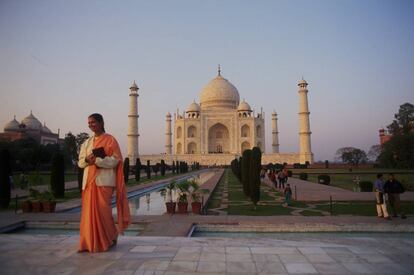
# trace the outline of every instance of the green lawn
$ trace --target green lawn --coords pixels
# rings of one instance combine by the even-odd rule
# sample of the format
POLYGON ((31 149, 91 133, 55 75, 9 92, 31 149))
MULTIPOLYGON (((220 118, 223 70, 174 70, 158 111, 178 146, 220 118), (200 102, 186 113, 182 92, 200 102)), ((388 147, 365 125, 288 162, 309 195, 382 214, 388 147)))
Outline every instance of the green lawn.
MULTIPOLYGON (((229 207, 226 210, 229 215, 273 216, 276 215, 291 215, 293 211, 302 208, 299 214, 305 216, 321 216, 324 214, 319 211, 330 212, 330 207, 327 202, 309 203, 297 201, 292 201, 290 207, 284 207, 281 202, 276 202, 276 199, 270 196, 269 191, 280 197, 280 193, 264 185, 261 186, 261 200, 255 210, 253 205, 245 196, 242 190, 242 185, 229 169, 227 170, 215 190, 212 196, 213 199, 209 202, 208 208, 216 208, 220 206, 221 193, 223 189, 226 177, 228 181, 229 207), (315 207, 309 210, 309 206, 315 207)), ((333 215, 376 216, 376 210, 375 201, 371 202, 338 202, 333 204, 333 215)), ((333 175, 332 178, 337 181, 337 186, 341 184, 341 179, 343 182, 343 188, 349 188, 350 184, 346 184, 349 179, 349 175, 333 175)), ((402 202, 402 208, 406 214, 414 214, 414 202, 402 202)), ((373 175, 360 176, 362 180, 370 180, 373 175)))
MULTIPOLYGON (((347 215, 368 216, 377 216, 375 202, 370 203, 368 202, 348 202, 346 203, 334 203, 332 208, 333 212, 333 215, 347 215)), ((407 214, 414 214, 414 202, 401 202, 401 207, 403 211, 407 214)), ((320 205, 315 207, 317 210, 321 210, 329 212, 330 210, 329 205, 320 205)), ((391 215, 390 207, 388 205, 388 211, 391 215)))

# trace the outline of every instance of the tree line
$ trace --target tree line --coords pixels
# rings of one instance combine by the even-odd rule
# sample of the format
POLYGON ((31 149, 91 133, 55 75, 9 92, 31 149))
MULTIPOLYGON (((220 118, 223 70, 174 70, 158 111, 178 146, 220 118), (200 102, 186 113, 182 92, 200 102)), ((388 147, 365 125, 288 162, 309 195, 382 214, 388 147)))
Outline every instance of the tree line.
POLYGON ((343 162, 357 167, 359 164, 368 162, 370 160, 374 162, 378 167, 385 168, 389 168, 414 169, 414 105, 410 103, 405 103, 400 106, 398 111, 394 116, 394 120, 387 127, 390 139, 383 144, 372 145, 368 153, 361 149, 353 147, 344 147, 337 150, 336 157, 343 162))
POLYGON ((260 172, 262 168, 261 163, 261 158, 262 154, 259 147, 255 147, 252 149, 248 149, 243 152, 242 157, 234 159, 231 163, 231 169, 233 173, 239 180, 242 184, 243 190, 243 194, 251 200, 256 210, 257 204, 260 200, 260 187, 261 181, 260 176, 260 172))

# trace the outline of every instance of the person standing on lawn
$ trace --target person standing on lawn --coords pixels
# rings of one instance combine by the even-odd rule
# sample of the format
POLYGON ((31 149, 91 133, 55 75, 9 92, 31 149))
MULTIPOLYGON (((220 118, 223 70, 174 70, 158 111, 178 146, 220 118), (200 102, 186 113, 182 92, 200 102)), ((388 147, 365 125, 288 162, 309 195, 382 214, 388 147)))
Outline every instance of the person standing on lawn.
POLYGON ((401 209, 400 193, 401 194, 405 192, 405 190, 401 183, 397 180, 395 178, 394 174, 390 173, 389 175, 389 179, 385 182, 384 187, 384 192, 387 193, 388 197, 388 201, 390 205, 393 215, 393 217, 398 217, 398 214, 400 214, 402 219, 405 219, 406 217, 404 213, 401 209))
POLYGON ((391 219, 389 216, 385 199, 384 188, 383 174, 377 174, 377 178, 374 184, 376 198, 376 202, 377 214, 379 218, 384 218, 389 220, 391 219))

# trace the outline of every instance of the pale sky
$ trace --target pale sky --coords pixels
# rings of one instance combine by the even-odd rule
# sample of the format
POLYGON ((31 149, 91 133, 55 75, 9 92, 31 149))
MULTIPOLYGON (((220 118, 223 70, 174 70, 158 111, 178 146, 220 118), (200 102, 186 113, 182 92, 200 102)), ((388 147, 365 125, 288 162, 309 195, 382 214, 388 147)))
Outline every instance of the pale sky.
POLYGON ((379 142, 378 129, 390 124, 401 103, 414 102, 412 86, 414 71, 414 1, 356 1, 351 0, 313 1, 98 1, 0 1, 0 128, 15 116, 19 122, 32 111, 34 115, 54 132, 60 129, 61 136, 70 131, 75 134, 87 131, 87 115, 96 112, 103 113, 107 131, 117 138, 125 156, 126 152, 129 97, 129 87, 134 79, 139 87, 139 110, 140 154, 163 153, 165 146, 165 114, 179 108, 182 112, 194 99, 198 102, 201 89, 217 75, 217 63, 222 65, 222 75, 237 87, 241 99, 245 99, 258 112, 262 106, 266 116, 266 152, 271 153, 271 111, 278 112, 280 152, 298 152, 298 101, 297 84, 302 76, 307 80, 313 152, 316 160, 333 159, 337 148, 351 146, 367 150, 379 142))

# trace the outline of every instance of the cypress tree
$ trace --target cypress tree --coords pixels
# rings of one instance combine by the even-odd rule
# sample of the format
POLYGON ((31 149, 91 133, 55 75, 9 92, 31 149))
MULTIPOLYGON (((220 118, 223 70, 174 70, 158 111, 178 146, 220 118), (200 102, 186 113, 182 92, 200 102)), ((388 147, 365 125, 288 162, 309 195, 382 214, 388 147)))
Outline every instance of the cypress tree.
POLYGON ((141 163, 140 158, 137 158, 135 168, 135 178, 136 182, 139 182, 140 180, 141 170, 142 166, 141 163))
POLYGON ((127 184, 129 178, 129 174, 130 168, 129 158, 127 158, 129 157, 125 158, 123 166, 124 180, 125 184, 127 184))
POLYGON ((10 181, 10 177, 12 173, 11 169, 10 152, 5 149, 0 152, 0 204, 1 208, 8 208, 10 203, 11 196, 10 181))
POLYGON ((79 167, 77 169, 77 175, 78 187, 79 191, 82 191, 83 177, 84 173, 84 169, 79 167))
POLYGON ((243 186, 243 190, 246 197, 250 197, 249 179, 250 177, 250 163, 251 159, 252 151, 251 149, 248 149, 243 152, 242 162, 241 179, 241 181, 243 186))
POLYGON ((242 158, 241 156, 238 160, 238 178, 241 183, 242 175, 242 158))
POLYGON ((147 160, 147 165, 146 169, 147 175, 147 179, 150 179, 151 177, 151 169, 150 160, 147 160))
POLYGON ((164 160, 161 160, 161 176, 165 176, 166 165, 165 164, 164 160))
POLYGON ((55 153, 52 159, 51 176, 50 180, 51 188, 53 195, 57 198, 63 198, 64 196, 65 188, 64 169, 65 171, 64 162, 64 157, 62 153, 58 152, 56 153, 55 153))
POLYGON ((259 147, 254 147, 252 150, 251 157, 249 173, 249 179, 250 197, 254 205, 255 210, 257 204, 260 199, 260 185, 261 181, 260 181, 261 159, 261 151, 259 147))

